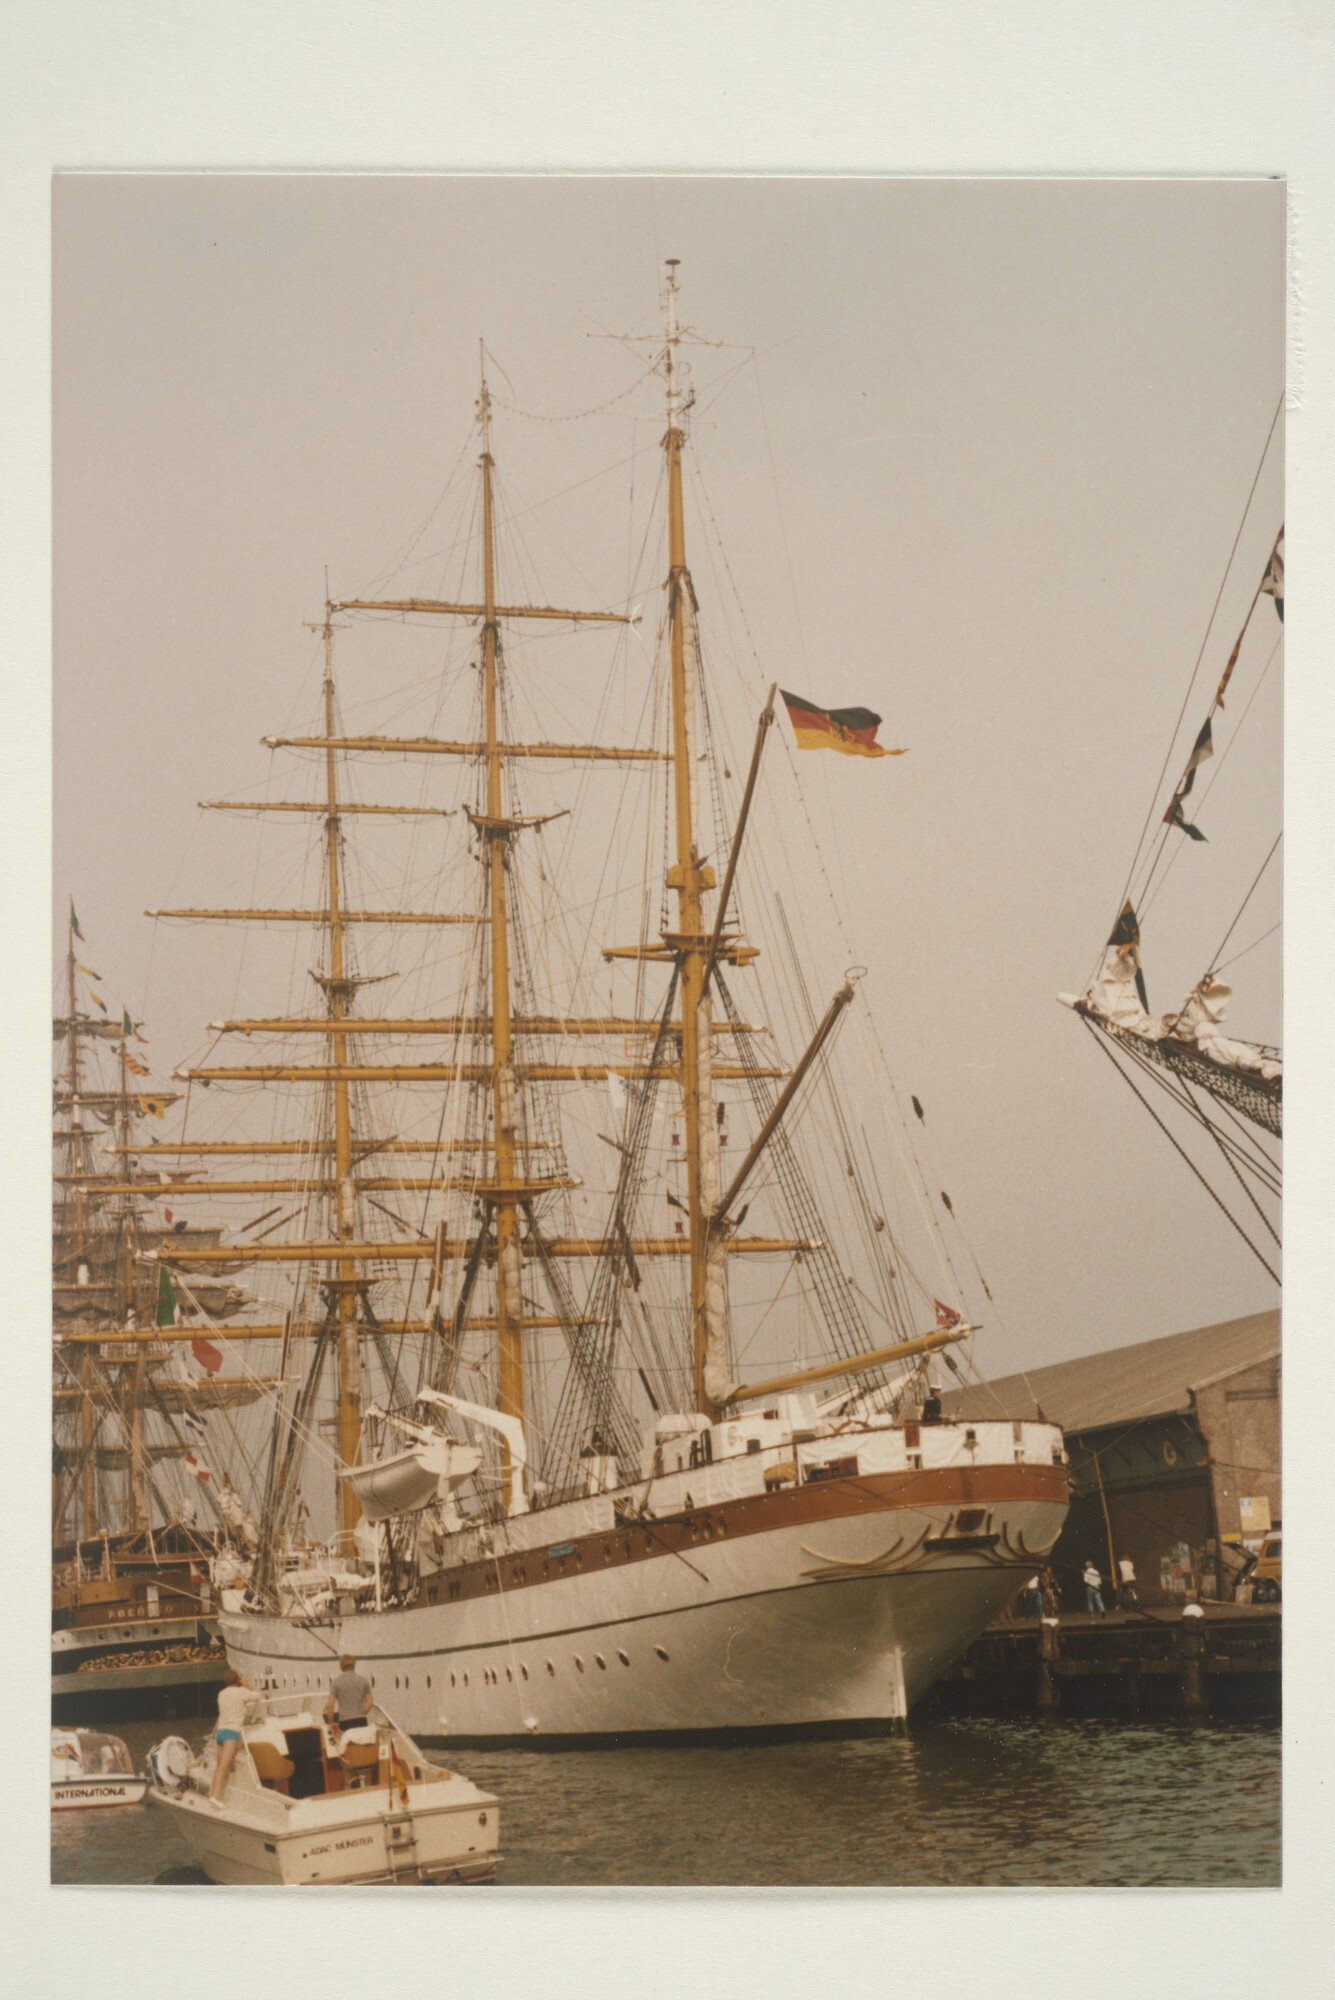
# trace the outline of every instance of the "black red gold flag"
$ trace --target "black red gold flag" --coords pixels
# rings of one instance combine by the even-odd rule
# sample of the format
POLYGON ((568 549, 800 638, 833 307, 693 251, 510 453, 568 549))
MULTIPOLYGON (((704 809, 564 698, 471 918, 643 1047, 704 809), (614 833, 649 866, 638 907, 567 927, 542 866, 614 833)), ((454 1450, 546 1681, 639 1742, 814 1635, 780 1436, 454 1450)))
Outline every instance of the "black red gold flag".
POLYGON ((879 746, 874 739, 882 718, 870 709, 857 707, 829 710, 788 691, 780 690, 799 749, 832 749, 843 754, 876 757, 905 754, 904 750, 879 746))

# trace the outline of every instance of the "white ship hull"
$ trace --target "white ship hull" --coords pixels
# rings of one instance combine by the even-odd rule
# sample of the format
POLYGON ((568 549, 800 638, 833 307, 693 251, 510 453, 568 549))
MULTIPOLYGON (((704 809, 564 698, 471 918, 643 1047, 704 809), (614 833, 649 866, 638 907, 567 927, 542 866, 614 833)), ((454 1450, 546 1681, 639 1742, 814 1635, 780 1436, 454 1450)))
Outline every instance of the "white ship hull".
MULTIPOLYGON (((677 1477, 692 1488, 690 1511, 617 1524, 613 1507, 631 1494, 557 1507, 524 1520, 524 1544, 442 1572, 422 1585, 448 1600, 318 1622, 232 1614, 221 1621, 229 1657, 253 1683, 303 1691, 327 1686, 336 1653, 347 1650, 416 1737, 484 1742, 535 1742, 692 1733, 894 1725, 1016 1592, 1055 1542, 1066 1513, 1066 1472, 1052 1461, 1052 1427, 1025 1425, 1043 1436, 1031 1462, 889 1474, 868 1473, 766 1493, 756 1458, 726 1462, 677 1477), (606 1530, 557 1542, 563 1524, 605 1509, 606 1530), (982 1533, 956 1532, 961 1516, 982 1533)), ((861 1458, 888 1455, 871 1439, 861 1458)))

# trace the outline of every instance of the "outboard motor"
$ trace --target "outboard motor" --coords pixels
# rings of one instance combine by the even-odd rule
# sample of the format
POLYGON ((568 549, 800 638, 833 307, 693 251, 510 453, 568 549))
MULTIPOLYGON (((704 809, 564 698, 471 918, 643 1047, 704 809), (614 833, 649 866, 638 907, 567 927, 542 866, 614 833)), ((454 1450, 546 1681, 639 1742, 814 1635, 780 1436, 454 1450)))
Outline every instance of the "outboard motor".
POLYGON ((178 1735, 163 1740, 149 1751, 147 1761, 149 1772, 158 1789, 177 1794, 185 1788, 194 1759, 189 1745, 178 1735))

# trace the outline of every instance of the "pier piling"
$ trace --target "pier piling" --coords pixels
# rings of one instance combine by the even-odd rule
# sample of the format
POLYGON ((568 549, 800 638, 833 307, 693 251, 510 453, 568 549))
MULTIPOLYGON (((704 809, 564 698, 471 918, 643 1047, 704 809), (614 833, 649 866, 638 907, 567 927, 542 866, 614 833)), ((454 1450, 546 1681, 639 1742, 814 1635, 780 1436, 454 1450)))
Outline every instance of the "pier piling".
POLYGON ((1060 1696, 1054 1668, 1058 1660, 1060 1651, 1060 1623, 1057 1617, 1044 1616, 1041 1621, 1037 1691, 1037 1705, 1040 1712, 1054 1712, 1060 1707, 1060 1696))

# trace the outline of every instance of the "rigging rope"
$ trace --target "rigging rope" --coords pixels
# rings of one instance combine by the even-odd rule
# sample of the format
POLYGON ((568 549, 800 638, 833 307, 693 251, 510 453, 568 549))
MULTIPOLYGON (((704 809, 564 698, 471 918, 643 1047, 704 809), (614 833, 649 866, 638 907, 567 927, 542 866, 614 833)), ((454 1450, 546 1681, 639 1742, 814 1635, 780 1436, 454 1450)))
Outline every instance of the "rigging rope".
MULTIPOLYGON (((1155 785, 1123 888, 1117 902, 1117 910, 1121 909, 1128 898, 1162 784, 1172 758, 1174 745, 1187 710, 1223 594, 1284 403, 1284 394, 1281 390, 1240 519, 1183 699, 1155 785)), ((1097 974, 1097 962, 1090 974, 1091 981, 1097 974)))
POLYGON ((1230 926, 1214 955, 1207 977, 1213 973, 1220 954, 1225 947, 1272 858, 1282 838, 1282 832, 1277 836, 1230 926))
POLYGON ((1090 1024, 1085 1022, 1090 1033, 1096 1035, 1096 1044, 1135 1095, 1228 1221, 1254 1255, 1278 1285, 1282 1282, 1278 1274, 1243 1229, 1184 1149, 1157 1114, 1139 1089, 1117 1062, 1115 1057, 1090 1024))

